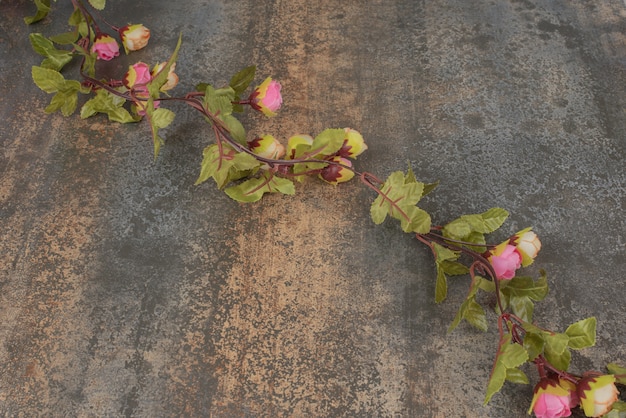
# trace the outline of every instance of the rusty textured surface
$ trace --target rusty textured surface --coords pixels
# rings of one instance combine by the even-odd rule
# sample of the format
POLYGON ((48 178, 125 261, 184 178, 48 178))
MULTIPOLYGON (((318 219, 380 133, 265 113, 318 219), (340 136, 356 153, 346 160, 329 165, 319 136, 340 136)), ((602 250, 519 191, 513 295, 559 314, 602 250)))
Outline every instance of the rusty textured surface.
MULTIPOLYGON (((50 20, 29 28, 21 20, 34 9, 30 1, 0 1, 0 299, 0 415, 6 416, 419 417, 522 417, 531 399, 531 387, 508 384, 487 406, 481 406, 496 345, 496 330, 480 333, 464 325, 449 336, 445 332, 466 292, 467 280, 452 281, 448 302, 434 304, 434 270, 428 252, 391 222, 377 227, 367 218, 372 194, 355 182, 335 188, 310 182, 293 197, 272 196, 255 205, 235 204, 211 185, 193 186, 208 133, 200 118, 180 107, 159 161, 154 164, 147 125, 121 126, 96 118, 86 121, 42 113, 49 98, 32 84, 28 69, 40 61, 27 44, 29 31, 51 34, 62 31, 69 2, 58 2, 50 20)), ((557 329, 594 314, 599 322, 597 347, 574 354, 574 370, 601 368, 608 362, 626 362, 624 227, 626 127, 626 6, 622 1, 550 0, 377 0, 365 2, 281 0, 269 1, 184 1, 125 2, 110 5, 104 16, 120 24, 139 20, 154 30, 150 48, 129 58, 153 62, 166 58, 182 31, 184 39, 177 70, 182 79, 178 92, 203 80, 221 85, 240 67, 257 63, 260 75, 272 75, 283 82, 286 105, 276 119, 245 118, 250 131, 286 137, 297 132, 316 134, 324 128, 351 126, 362 132, 371 147, 356 165, 382 177, 411 163, 420 179, 442 184, 424 204, 438 223, 500 205, 513 213, 499 238, 533 224, 545 246, 532 270, 547 269, 552 292, 538 307, 535 320, 557 329)), ((123 73, 124 59, 106 66, 110 73, 123 73)))

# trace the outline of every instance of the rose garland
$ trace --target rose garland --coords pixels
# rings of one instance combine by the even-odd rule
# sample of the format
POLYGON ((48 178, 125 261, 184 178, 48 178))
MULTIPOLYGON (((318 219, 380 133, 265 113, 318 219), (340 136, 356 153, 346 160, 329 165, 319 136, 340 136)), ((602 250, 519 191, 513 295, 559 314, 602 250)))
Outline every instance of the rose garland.
MULTIPOLYGON (((574 407, 580 407, 587 417, 620 417, 620 411, 626 411, 626 402, 619 401, 616 384, 626 385, 626 368, 613 363, 607 365, 608 373, 589 371, 579 375, 569 372, 571 351, 593 346, 596 340, 596 319, 592 317, 573 323, 561 333, 536 326, 532 321, 534 303, 545 298, 548 288, 545 272, 538 278, 516 275, 519 269, 532 264, 541 247, 541 242, 531 228, 524 229, 498 245, 487 244, 486 235, 497 230, 509 215, 502 208, 492 208, 483 213, 464 215, 442 226, 433 225, 429 214, 416 204, 438 185, 419 182, 411 170, 394 172, 384 182, 371 173, 357 171, 351 163, 368 148, 361 134, 353 129, 326 129, 314 137, 307 134, 294 135, 287 140, 286 146, 271 135, 264 135, 248 140, 245 129, 234 115, 248 106, 268 117, 275 116, 282 104, 281 84, 269 76, 246 97, 242 98, 255 77, 255 67, 248 67, 234 75, 226 87, 216 88, 206 83, 199 83, 194 91, 175 97, 167 94, 179 81, 175 71, 177 55, 181 44, 180 38, 170 58, 151 67, 143 62, 133 64, 119 81, 96 79, 97 60, 109 61, 120 55, 119 39, 127 54, 146 47, 151 31, 139 23, 118 28, 101 19, 110 32, 102 31, 91 10, 104 10, 106 0, 72 0, 74 10, 69 21, 73 31, 49 37, 35 32, 30 35, 31 47, 45 59, 31 70, 36 86, 53 95, 45 113, 59 112, 68 117, 76 111, 79 93, 91 96, 80 108, 81 119, 104 113, 112 121, 127 123, 146 119, 151 128, 155 159, 164 141, 158 133, 174 120, 175 114, 161 105, 170 101, 183 102, 200 113, 212 129, 216 142, 204 148, 197 185, 211 178, 229 197, 241 202, 256 202, 266 193, 295 194, 295 182, 314 175, 333 185, 357 178, 377 195, 369 210, 374 223, 381 224, 388 217, 399 220, 403 231, 412 234, 432 250, 437 270, 435 301, 440 303, 447 297, 447 276, 470 275, 470 289, 448 331, 453 330, 463 320, 482 331, 488 328, 485 310, 476 299, 480 291, 495 294, 499 344, 486 391, 485 404, 503 387, 505 381, 528 384, 530 380, 519 367, 533 362, 539 374, 529 412, 540 418, 568 417, 574 407), (65 78, 60 71, 75 58, 80 60, 80 81, 65 78)), ((49 0, 34 0, 37 10, 36 15, 24 18, 30 25, 42 19, 51 11, 49 0)))

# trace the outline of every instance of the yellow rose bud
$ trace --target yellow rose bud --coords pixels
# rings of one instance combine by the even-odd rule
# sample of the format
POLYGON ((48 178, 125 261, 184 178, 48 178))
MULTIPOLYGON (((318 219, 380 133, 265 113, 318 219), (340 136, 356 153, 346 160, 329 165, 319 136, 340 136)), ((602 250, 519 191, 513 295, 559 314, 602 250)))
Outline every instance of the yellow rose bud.
POLYGON ((331 161, 341 164, 341 165, 334 164, 330 164, 320 171, 319 177, 323 180, 331 184, 336 184, 349 181, 355 176, 354 172, 348 168, 342 166, 352 167, 351 161, 345 158, 339 156, 335 156, 331 161))
POLYGON ((150 30, 144 26, 140 24, 136 24, 132 25, 128 25, 120 29, 119 32, 123 45, 127 54, 131 51, 135 51, 144 48, 147 44, 150 37, 150 30))
MULTIPOLYGON (((179 77, 174 73, 176 65, 174 62, 170 67, 167 77, 167 80, 165 84, 161 86, 160 90, 164 92, 173 88, 177 85, 179 81, 179 77)), ((164 63, 157 64, 152 71, 152 77, 156 77, 159 72, 165 67, 167 63, 163 62, 164 63)))
POLYGON ((262 157, 270 159, 279 159, 283 157, 285 153, 285 147, 271 135, 264 135, 264 136, 255 138, 254 140, 248 142, 248 148, 256 154, 262 157))
POLYGON ((611 411, 613 404, 617 401, 619 393, 615 385, 615 377, 612 375, 601 375, 599 376, 587 376, 582 378, 578 384, 578 393, 582 409, 587 417, 599 417, 611 411))
POLYGON ((348 158, 355 158, 366 150, 368 149, 361 134, 357 131, 353 129, 349 128, 344 128, 346 133, 343 145, 339 152, 340 156, 348 158))
POLYGON ((515 234, 512 238, 512 242, 516 247, 522 257, 522 266, 525 267, 533 263, 534 259, 541 248, 541 243, 537 235, 529 227, 515 234))

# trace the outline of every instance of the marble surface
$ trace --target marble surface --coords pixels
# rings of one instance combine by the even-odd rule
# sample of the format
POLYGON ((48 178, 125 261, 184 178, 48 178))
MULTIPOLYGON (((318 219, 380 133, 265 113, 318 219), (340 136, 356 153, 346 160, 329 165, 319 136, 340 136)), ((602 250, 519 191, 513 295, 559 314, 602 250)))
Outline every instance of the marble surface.
MULTIPOLYGON (((486 406, 482 405, 498 338, 491 314, 491 328, 485 334, 463 324, 450 335, 446 331, 467 291, 466 277, 451 280, 448 301, 434 304, 434 269, 429 250, 391 221, 376 227, 368 217, 373 194, 357 182, 332 187, 313 181, 298 187, 296 196, 270 196, 251 206, 235 203, 209 183, 194 187, 203 148, 212 141, 207 125, 194 113, 174 104, 177 120, 163 132, 167 142, 155 163, 147 124, 121 126, 98 117, 87 120, 42 112, 51 98, 31 83, 30 67, 41 62, 28 43, 30 31, 50 35, 66 30, 69 1, 55 2, 49 19, 28 28, 21 19, 35 10, 30 0, 0 2, 0 292, 0 415, 10 417, 525 417, 533 387, 509 384, 486 406)), ((277 118, 243 117, 251 135, 269 132, 282 139, 296 133, 315 134, 328 127, 353 127, 362 133, 370 147, 356 165, 381 177, 411 164, 419 180, 441 184, 422 204, 439 224, 498 205, 512 212, 495 241, 533 225, 545 245, 529 274, 547 269, 551 292, 535 313, 537 323, 562 332, 568 324, 593 315, 598 319, 597 346, 574 353, 572 370, 603 369, 608 362, 626 363, 625 209, 626 99, 626 7, 621 0, 501 0, 245 1, 195 0, 110 3, 102 16, 114 23, 142 22, 153 31, 149 48, 99 67, 106 72, 119 75, 133 61, 158 62, 168 57, 180 32, 184 38, 176 71, 182 79, 175 92, 185 92, 201 81, 224 85, 235 71, 252 63, 258 66, 258 81, 269 74, 282 82, 285 104, 277 118)))

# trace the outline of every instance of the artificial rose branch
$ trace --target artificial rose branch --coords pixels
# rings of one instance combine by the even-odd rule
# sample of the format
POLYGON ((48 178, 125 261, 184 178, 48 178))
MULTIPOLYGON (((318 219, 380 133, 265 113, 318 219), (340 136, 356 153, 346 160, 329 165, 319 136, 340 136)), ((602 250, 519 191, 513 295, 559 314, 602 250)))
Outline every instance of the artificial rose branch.
MULTIPOLYGON (((161 105, 172 101, 181 102, 198 112, 211 127, 215 141, 204 149, 197 185, 212 178, 227 195, 240 202, 256 202, 267 193, 295 194, 295 181, 303 182, 306 177, 315 177, 334 185, 356 178, 377 195, 369 210, 373 222, 380 225, 389 217, 398 220, 403 231, 412 234, 432 251, 437 272, 435 300, 438 304, 447 298, 447 277, 459 275, 470 275, 469 291, 448 331, 454 330, 463 320, 482 331, 488 328, 487 313, 476 297, 482 292, 495 295, 494 313, 497 319, 499 342, 486 393, 485 404, 503 387, 505 381, 528 384, 530 380, 520 367, 528 363, 535 364, 539 377, 529 411, 541 418, 567 417, 579 405, 587 417, 594 417, 626 411, 626 403, 618 401, 617 384, 626 385, 626 369, 615 364, 608 364, 609 375, 591 371, 578 375, 569 372, 572 351, 596 345, 596 319, 592 317, 573 323, 563 333, 548 330, 533 324, 534 303, 544 299, 548 292, 547 277, 543 271, 538 279, 517 274, 519 270, 532 264, 542 245, 535 232, 528 227, 497 245, 487 243, 486 236, 498 230, 508 217, 508 212, 500 208, 492 208, 482 213, 465 215, 444 225, 433 225, 429 214, 416 205, 438 185, 419 182, 410 167, 407 172, 395 171, 384 182, 373 174, 357 171, 352 162, 368 148, 362 135, 354 129, 326 129, 314 137, 307 134, 293 135, 284 144, 268 133, 250 138, 235 115, 247 106, 267 117, 275 116, 283 103, 280 83, 269 76, 246 97, 245 93, 255 77, 255 66, 248 67, 233 76, 226 87, 216 88, 207 83, 198 83, 194 90, 180 96, 166 95, 179 84, 175 69, 181 38, 168 60, 152 66, 142 62, 133 63, 121 78, 105 80, 96 76, 97 61, 115 59, 119 54, 119 45, 112 35, 101 30, 87 4, 80 0, 71 0, 75 10, 70 19, 73 31, 48 38, 36 33, 29 35, 34 50, 44 57, 42 64, 31 69, 34 81, 43 91, 55 94, 45 112, 50 113, 59 110, 67 117, 76 111, 79 93, 91 96, 81 107, 80 116, 85 119, 102 112, 112 121, 128 123, 146 119, 152 132, 155 159, 164 141, 158 132, 174 120, 175 114, 161 105), (60 71, 77 56, 80 60, 79 80, 67 80, 60 71), (71 49, 58 49, 55 45, 70 45, 71 49)), ((120 40, 127 54, 145 47, 150 37, 150 30, 139 23, 119 28, 105 22, 120 40)), ((38 0, 36 14, 24 20, 33 23, 45 17, 50 10, 49 3, 38 0)), ((98 11, 104 8, 105 0, 90 0, 89 5, 98 11)))

